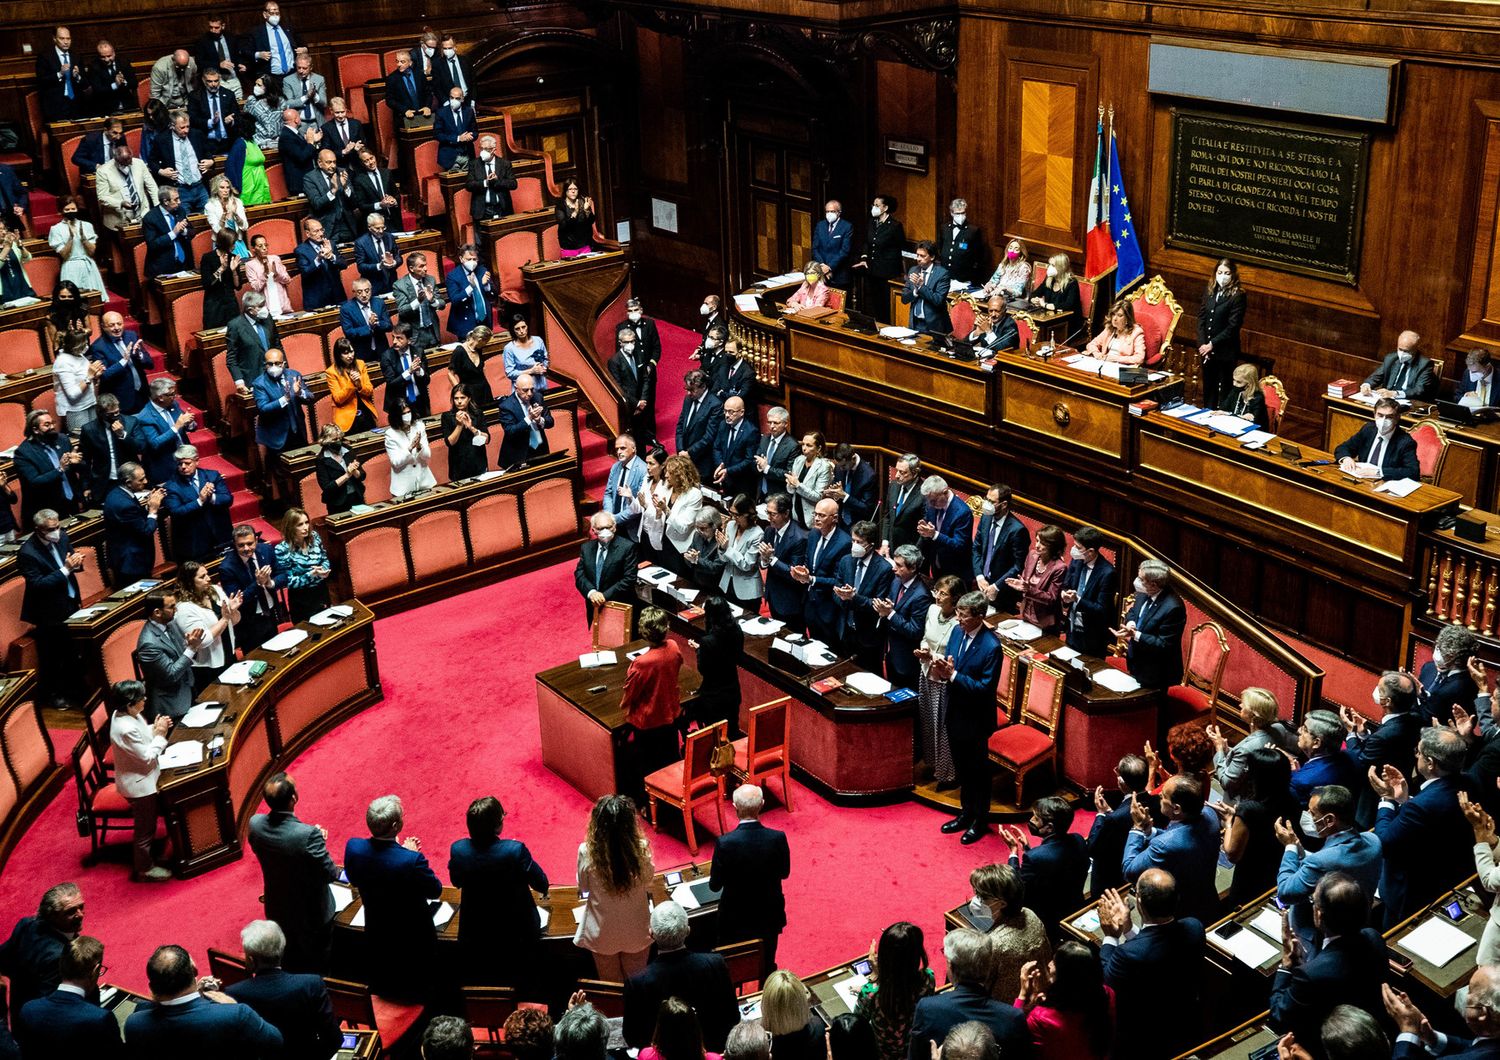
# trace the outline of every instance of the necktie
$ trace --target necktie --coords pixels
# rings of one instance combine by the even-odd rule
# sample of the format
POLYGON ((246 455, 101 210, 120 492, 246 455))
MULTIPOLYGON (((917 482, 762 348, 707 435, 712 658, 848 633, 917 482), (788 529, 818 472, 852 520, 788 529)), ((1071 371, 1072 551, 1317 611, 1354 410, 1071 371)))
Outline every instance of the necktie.
POLYGON ((728 436, 728 447, 732 453, 738 429, 738 425, 737 423, 731 427, 728 436))
POLYGON ((62 68, 64 87, 64 94, 66 99, 71 100, 74 98, 74 91, 72 81, 72 74, 69 53, 63 51, 60 55, 60 64, 62 68))
POLYGON ((269 32, 275 40, 279 62, 278 67, 272 73, 283 73, 292 68, 285 35, 276 27, 270 27, 269 32))
POLYGON ((767 447, 766 456, 768 468, 774 463, 775 454, 779 440, 777 436, 772 435, 769 440, 767 447))
POLYGON ((994 554, 998 543, 999 532, 1000 526, 992 522, 991 529, 985 555, 984 568, 987 576, 989 575, 994 554))
POLYGON ((73 574, 66 566, 55 544, 49 543, 49 549, 59 569, 66 573, 66 582, 70 598, 78 600, 78 592, 73 574))
POLYGON ((330 199, 333 199, 335 195, 335 182, 332 176, 326 177, 328 189, 328 195, 330 199))
POLYGON ((413 281, 413 295, 417 297, 418 301, 419 317, 419 326, 426 327, 430 325, 430 310, 428 302, 419 299, 421 287, 425 287, 425 284, 421 284, 417 281, 413 281))
POLYGON ((473 293, 473 301, 476 320, 488 321, 488 309, 484 297, 482 286, 476 277, 471 280, 471 289, 473 293))
POLYGON ((902 487, 898 494, 894 512, 898 514, 902 509, 911 489, 910 484, 902 487))
POLYGON ((224 132, 220 115, 219 100, 216 94, 211 94, 209 97, 211 116, 211 124, 216 138, 223 138, 224 132))
MULTIPOLYGON (((173 236, 173 246, 177 262, 180 264, 185 261, 185 255, 179 239, 173 236)), ((163 207, 163 213, 170 233, 174 225, 174 221, 171 212, 165 207, 163 207)))
POLYGON ((684 428, 689 427, 696 415, 701 399, 701 398, 693 400, 683 424, 684 428))
POLYGON ((143 388, 144 382, 130 355, 127 345, 122 338, 117 344, 121 357, 122 363, 126 365, 130 373, 133 388, 137 390, 143 388))
POLYGON ((1376 441, 1372 446, 1369 457, 1368 462, 1378 469, 1382 466, 1381 461, 1383 457, 1385 442, 1384 438, 1377 435, 1376 441))
POLYGON ((531 448, 534 450, 541 446, 543 438, 542 431, 538 420, 534 417, 531 408, 525 408, 526 417, 531 427, 531 431, 529 440, 531 448))
POLYGON ((827 538, 821 534, 815 546, 809 569, 815 573, 817 569, 819 559, 827 538))
POLYGON ((908 582, 902 582, 899 586, 894 602, 894 603, 898 608, 909 586, 908 582))
POLYGON ((409 69, 404 76, 407 92, 410 98, 414 103, 417 102, 416 97, 416 91, 413 73, 409 69))
POLYGON ((350 138, 348 132, 347 123, 345 120, 341 120, 338 125, 339 131, 339 138, 343 144, 347 144, 350 138))
POLYGON ((964 640, 960 648, 959 654, 955 663, 961 663, 973 641, 974 636, 971 634, 965 636, 964 640))
POLYGON ((605 557, 607 549, 605 545, 600 544, 597 549, 595 569, 595 578, 596 586, 601 583, 605 557))
POLYGON ((378 168, 370 173, 376 190, 377 200, 383 200, 385 194, 383 188, 383 182, 378 168))
POLYGON ((222 62, 229 59, 227 48, 227 43, 221 35, 217 40, 216 45, 216 51, 222 62))
POLYGON ((263 351, 269 348, 268 338, 266 330, 263 324, 256 320, 254 326, 257 334, 263 351))
MULTIPOLYGON (((408 404, 414 403, 417 398, 417 386, 415 382, 415 375, 407 380, 406 391, 408 404)), ((402 368, 403 374, 411 368, 412 360, 409 354, 403 354, 402 359, 402 368)))
POLYGON ((452 83, 464 90, 465 95, 467 95, 466 85, 464 84, 458 59, 455 55, 449 60, 451 73, 452 83))
POLYGON ((1150 596, 1145 596, 1142 603, 1137 624, 1137 628, 1142 627, 1146 621, 1153 605, 1154 601, 1150 596))
MULTIPOLYGON (((867 559, 863 558, 857 562, 853 584, 857 593, 862 584, 867 563, 867 559)), ((856 624, 855 617, 855 613, 852 609, 847 612, 846 623, 847 627, 851 629, 855 628, 856 624)))
POLYGON ((43 445, 54 468, 62 474, 60 480, 63 496, 71 502, 74 496, 68 475, 62 471, 58 452, 50 446, 43 445))
POLYGON ((1476 389, 1479 404, 1482 406, 1488 405, 1489 378, 1480 381, 1476 389))
POLYGON ((117 165, 117 171, 121 176, 124 189, 125 200, 132 214, 139 209, 140 199, 132 175, 130 166, 121 171, 117 165))
POLYGON ((1090 568, 1086 566, 1082 568, 1076 592, 1076 597, 1072 610, 1072 624, 1074 628, 1083 628, 1083 618, 1080 605, 1081 601, 1084 596, 1091 572, 1090 568))
POLYGON ((1400 364, 1397 374, 1393 382, 1392 389, 1398 391, 1403 391, 1408 367, 1404 364, 1400 364))

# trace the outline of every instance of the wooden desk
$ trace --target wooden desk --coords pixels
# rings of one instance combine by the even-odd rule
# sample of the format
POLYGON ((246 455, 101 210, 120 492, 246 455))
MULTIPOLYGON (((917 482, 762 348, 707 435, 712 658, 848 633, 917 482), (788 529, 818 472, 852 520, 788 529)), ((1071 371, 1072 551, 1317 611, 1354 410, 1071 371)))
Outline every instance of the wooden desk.
POLYGON ((281 770, 324 733, 383 698, 375 646, 373 613, 357 600, 349 600, 354 614, 332 630, 301 622, 296 628, 307 630, 310 638, 287 654, 257 649, 248 658, 265 661, 269 668, 255 684, 243 686, 209 685, 199 700, 221 702, 226 709, 214 727, 198 729, 175 728, 168 743, 224 737, 223 754, 194 766, 163 770, 159 786, 161 809, 171 833, 177 876, 192 877, 239 858, 250 817, 260 807, 262 784, 271 774, 281 770))
MULTIPOLYGON (((18 306, 8 305, 0 307, 0 333, 12 330, 29 330, 37 332, 40 337, 44 357, 49 363, 54 353, 47 339, 47 322, 52 304, 51 297, 45 297, 34 303, 18 306)), ((88 313, 97 314, 103 303, 103 293, 95 291, 81 291, 88 313)))
POLYGON ((1452 998, 1467 982, 1477 966, 1478 942, 1488 922, 1488 897, 1474 876, 1385 933, 1388 946, 1412 963, 1404 973, 1442 999, 1452 998), (1439 966, 1425 960, 1403 945, 1403 941, 1419 927, 1434 918, 1457 929, 1472 938, 1475 944, 1461 952, 1446 964, 1439 966), (1461 915, 1457 922, 1440 910, 1455 902, 1459 904, 1461 915))
MULTIPOLYGON (((575 660, 536 674, 537 698, 543 764, 591 800, 622 791, 621 778, 629 776, 620 735, 626 721, 620 702, 629 665, 626 653, 647 646, 641 639, 614 650, 619 661, 609 666, 585 669, 575 660)), ((702 679, 690 665, 684 665, 679 676, 679 688, 684 701, 696 693, 702 679)))
MULTIPOLYGON (((468 174, 464 172, 443 171, 437 177, 445 206, 444 233, 450 247, 457 248, 472 240, 465 238, 466 233, 472 235, 475 224, 470 206, 461 211, 455 208, 455 194, 468 187, 468 174)), ((513 175, 518 179, 525 177, 544 179, 544 166, 540 159, 510 157, 513 175)), ((533 212, 544 218, 547 224, 555 223, 553 207, 533 212)), ((479 222, 477 228, 484 230, 486 222, 479 222)), ((495 134, 503 138, 503 118, 502 129, 495 134)), ((424 211, 417 210, 418 217, 424 211)))
MULTIPOLYGON (((1080 941, 1097 946, 1104 937, 1097 914, 1099 900, 1095 899, 1060 922, 1061 931, 1080 941)), ((1228 895, 1233 879, 1234 869, 1221 864, 1216 867, 1215 882, 1221 901, 1228 895)), ((1134 898, 1133 885, 1128 884, 1118 891, 1126 901, 1132 924, 1138 928, 1142 923, 1134 898)))
MULTIPOLYGON (((104 526, 101 509, 90 509, 77 515, 69 516, 61 520, 59 525, 67 534, 70 544, 76 549, 92 546, 96 557, 103 557, 104 526)), ((19 576, 16 557, 25 536, 11 543, 0 545, 0 581, 19 576)))
MULTIPOLYGON (((105 642, 114 632, 132 621, 145 618, 145 600, 150 594, 149 590, 130 591, 122 587, 103 599, 91 603, 79 610, 93 612, 85 617, 70 617, 65 624, 70 643, 86 674, 83 688, 89 693, 84 709, 92 709, 96 696, 103 696, 111 682, 104 653, 105 642)), ((122 680, 132 675, 128 672, 114 674, 114 680, 122 680)), ((156 580, 160 583, 171 584, 169 577, 164 575, 156 580)), ((130 637, 130 649, 135 647, 135 639, 130 637)))
MULTIPOLYGON (((825 1023, 831 1024, 832 1020, 854 1010, 848 1006, 840 992, 840 987, 851 987, 856 999, 860 988, 868 979, 867 973, 858 969, 869 963, 868 953, 862 953, 856 957, 801 978, 813 996, 813 1006, 824 1018, 825 1023)), ((742 996, 739 1000, 742 1019, 759 1019, 762 989, 742 996)))
POLYGON ((1237 908, 1215 924, 1207 926, 1206 935, 1209 959, 1225 972, 1232 975, 1249 971, 1268 981, 1273 977, 1280 964, 1281 946, 1280 911, 1275 901, 1274 889, 1237 908), (1264 943, 1272 949, 1264 959, 1252 965, 1236 956, 1230 948, 1230 943, 1238 941, 1246 932, 1254 940, 1264 943), (1274 931, 1269 927, 1272 918, 1277 922, 1274 931))
MULTIPOLYGON (((1425 484, 1405 499, 1374 491, 1371 482, 1354 480, 1333 466, 1304 467, 1266 450, 1247 450, 1233 439, 1155 412, 1137 420, 1138 479, 1140 488, 1151 490, 1159 499, 1178 500, 1184 510, 1248 529, 1278 543, 1294 537, 1308 553, 1325 561, 1331 570, 1351 570, 1394 587, 1407 587, 1416 569, 1418 533, 1458 507, 1458 494, 1425 484)), ((1304 460, 1332 460, 1331 454, 1303 449, 1304 460)))
POLYGON ((1269 1049, 1268 1057, 1275 1057, 1277 1043, 1281 1036, 1267 1025, 1269 1015, 1267 1011, 1183 1054, 1175 1060, 1251 1060, 1269 1049))
MULTIPOLYGON (((1408 432, 1420 422, 1436 422, 1449 441, 1435 485, 1460 494, 1464 503, 1490 511, 1500 510, 1500 421, 1470 425, 1463 425, 1436 417, 1436 405, 1418 400, 1403 411, 1401 427, 1408 432)), ((1351 399, 1323 395, 1323 446, 1331 451, 1351 437, 1373 417, 1373 406, 1351 399)))

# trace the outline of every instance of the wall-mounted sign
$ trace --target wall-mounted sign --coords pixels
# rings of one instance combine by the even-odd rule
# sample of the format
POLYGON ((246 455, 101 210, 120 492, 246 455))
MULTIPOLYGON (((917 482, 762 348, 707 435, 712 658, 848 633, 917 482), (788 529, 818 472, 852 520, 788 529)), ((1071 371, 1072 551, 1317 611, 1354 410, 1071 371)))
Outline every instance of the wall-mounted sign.
POLYGON ((898 137, 886 136, 884 140, 884 164, 894 168, 925 175, 928 171, 929 163, 929 146, 927 142, 906 137, 898 137))

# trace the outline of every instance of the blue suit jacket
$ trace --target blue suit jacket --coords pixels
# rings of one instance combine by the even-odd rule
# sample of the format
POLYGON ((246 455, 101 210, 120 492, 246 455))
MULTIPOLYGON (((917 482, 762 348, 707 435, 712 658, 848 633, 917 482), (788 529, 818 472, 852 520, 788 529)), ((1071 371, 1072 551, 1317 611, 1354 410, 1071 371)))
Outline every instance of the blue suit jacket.
POLYGON ((1383 867, 1381 842, 1374 833, 1349 830, 1329 836, 1320 850, 1299 855, 1296 845, 1285 847, 1277 875, 1277 896, 1288 909, 1291 927, 1308 938, 1315 930, 1312 917, 1311 898, 1318 881, 1331 872, 1346 872, 1359 882, 1368 898, 1375 894, 1383 867))
POLYGON ((121 1056, 124 1052, 119 1025, 113 1014, 80 995, 67 991, 57 990, 50 994, 27 1002, 21 1010, 15 1033, 27 1056, 108 1058, 121 1056))
POLYGON ((1089 873, 1089 852, 1086 840, 1080 835, 1069 833, 1047 837, 1041 844, 1029 849, 1022 860, 1011 854, 1010 862, 1014 867, 1018 862, 1025 895, 1024 904, 1036 913, 1054 937, 1058 923, 1068 914, 1083 906, 1083 884, 1089 873))
POLYGON ((1126 623, 1134 621, 1140 637, 1129 641, 1126 654, 1129 671, 1146 688, 1163 688, 1179 683, 1183 674, 1182 636, 1186 622, 1186 610, 1181 600, 1171 589, 1160 593, 1143 620, 1141 615, 1148 597, 1142 593, 1137 593, 1134 605, 1126 617, 1126 623))
POLYGON ((692 403, 692 397, 686 397, 676 426, 676 451, 688 455, 704 481, 710 483, 717 465, 714 455, 714 447, 718 426, 723 423, 722 404, 712 393, 706 392, 690 425, 683 426, 692 403))
POLYGON ((920 667, 913 653, 920 643, 925 627, 927 613, 933 601, 931 593, 921 578, 917 576, 899 600, 900 586, 894 579, 889 587, 889 597, 896 605, 887 620, 887 677, 900 687, 916 688, 920 667))
POLYGON ((951 282, 948 270, 940 264, 933 263, 926 283, 916 287, 908 278, 900 295, 902 302, 912 305, 908 327, 920 333, 946 335, 953 331, 947 307, 947 297, 951 282))
POLYGON ((922 519, 940 528, 932 538, 920 537, 918 543, 933 579, 949 574, 957 575, 967 583, 972 581, 973 575, 971 552, 973 536, 973 513, 966 504, 954 495, 942 516, 929 505, 924 505, 922 519))
POLYGON ((871 606, 871 600, 890 598, 893 570, 889 561, 877 554, 869 555, 863 580, 857 583, 855 579, 859 561, 849 553, 840 558, 835 577, 838 585, 853 585, 856 591, 855 596, 846 602, 835 595, 834 599, 843 617, 843 626, 847 637, 849 620, 852 616, 855 636, 860 644, 873 644, 878 642, 883 632, 878 616, 871 606))
POLYGON ((1293 969, 1278 969, 1274 976, 1270 1000, 1269 1024, 1276 1032, 1294 1032, 1300 1041, 1318 1041, 1322 1021, 1337 1005, 1350 1004, 1373 1014, 1383 1011, 1380 986, 1389 977, 1386 946, 1379 933, 1370 927, 1360 932, 1330 940, 1301 966, 1293 969))
POLYGON ((829 266, 832 271, 831 280, 835 286, 847 287, 851 276, 849 260, 852 249, 853 228, 851 224, 841 216, 834 224, 831 234, 826 219, 816 221, 813 226, 811 250, 812 259, 829 266))
POLYGON ((966 635, 961 626, 954 624, 945 653, 956 660, 955 673, 949 683, 948 726, 951 740, 957 742, 983 742, 998 727, 995 697, 1003 652, 999 637, 986 626, 981 625, 967 651, 962 650, 966 635))
POLYGON ((1359 775, 1350 757, 1340 751, 1330 755, 1313 758, 1294 770, 1291 776, 1290 791, 1302 806, 1306 807, 1314 790, 1319 787, 1330 785, 1340 785, 1357 792, 1365 779, 1359 775))
POLYGON ((436 935, 428 903, 439 898, 443 887, 421 852, 406 849, 391 839, 354 838, 347 842, 343 865, 351 883, 358 888, 364 904, 370 961, 370 983, 375 992, 407 997, 423 994, 434 967, 436 935))
POLYGON ((1379 890, 1386 907, 1386 928, 1399 923, 1474 871, 1472 830, 1460 810, 1457 795, 1467 785, 1460 775, 1428 780, 1407 802, 1395 808, 1381 804, 1373 832, 1381 842, 1384 861, 1379 890))
POLYGON ((1105 982, 1115 991, 1117 1022, 1113 1056, 1141 1060, 1173 1057, 1202 1040, 1198 1002, 1203 976, 1202 961, 1206 946, 1202 922, 1187 916, 1165 924, 1144 927, 1136 937, 1122 943, 1101 946, 1105 982), (1170 1019, 1160 1009, 1161 998, 1172 998, 1170 1019))
MULTIPOLYGON (((992 583, 1002 583, 1006 578, 1020 578, 1031 544, 1030 533, 1022 522, 1008 512, 1000 526, 1000 536, 988 566, 984 565, 990 537, 993 532, 995 516, 990 515, 982 516, 972 543, 972 578, 984 577, 992 583)), ((1014 592, 1001 584, 1002 595, 1014 592)))
POLYGON ((1440 675, 1434 663, 1430 661, 1422 666, 1418 674, 1419 692, 1419 709, 1429 718, 1435 718, 1445 725, 1451 721, 1453 704, 1457 704, 1472 714, 1474 710, 1474 703, 1479 690, 1464 666, 1440 675))
MULTIPOLYGON (((1477 390, 1478 384, 1469 377, 1467 370, 1464 370, 1459 377, 1455 400, 1477 390)), ((1490 391, 1488 396, 1487 407, 1494 407, 1500 404, 1500 377, 1494 376, 1493 371, 1489 383, 1490 391)))
POLYGON ((836 527, 827 543, 818 554, 816 569, 811 566, 820 534, 810 530, 805 541, 805 563, 814 579, 807 587, 804 609, 809 624, 827 629, 837 628, 840 612, 837 598, 832 593, 833 587, 842 583, 837 576, 839 561, 849 554, 852 543, 850 535, 841 528, 836 527))
MULTIPOLYGON (((175 454, 176 448, 190 443, 187 430, 175 431, 167 423, 157 408, 145 408, 135 419, 133 433, 150 485, 167 484, 176 473, 175 454)), ((174 422, 186 411, 175 401, 166 411, 174 422)))
MULTIPOLYGON (((759 430, 745 418, 740 421, 733 446, 729 444, 729 426, 721 416, 714 432, 712 456, 714 470, 721 465, 726 469, 725 479, 720 488, 726 507, 738 493, 747 493, 752 500, 756 497, 758 473, 753 459, 760 439, 759 430)), ((711 476, 707 483, 712 486, 711 476)))
POLYGON ((304 386, 302 374, 287 367, 281 380, 273 380, 264 373, 255 378, 251 388, 257 410, 255 433, 256 442, 274 451, 305 443, 307 434, 304 407, 314 400, 304 386), (286 394, 282 385, 283 381, 290 388, 290 396, 286 394))
MULTIPOLYGON (((232 538, 230 511, 233 499, 232 492, 219 472, 200 466, 197 473, 201 481, 214 485, 214 492, 208 504, 200 506, 197 492, 191 481, 174 472, 167 481, 164 507, 171 518, 171 531, 174 555, 179 559, 194 559, 206 561, 232 538)), ((225 590, 232 596, 233 590, 225 590)))
MULTIPOLYGON (((354 242, 355 259, 360 276, 371 281, 373 298, 377 299, 393 290, 401 257, 393 236, 387 231, 383 237, 383 245, 398 262, 398 266, 388 268, 382 264, 383 249, 376 245, 373 235, 368 233, 357 238, 354 242)), ((360 227, 364 225, 364 216, 357 218, 360 227)))
POLYGON ((476 128, 473 104, 466 103, 457 113, 444 101, 434 110, 433 133, 439 144, 437 161, 440 169, 448 170, 460 155, 474 158, 474 140, 460 143, 457 138, 463 132, 476 133, 476 128))
MULTIPOLYGON (((121 411, 128 415, 134 415, 143 407, 149 395, 148 374, 154 367, 154 358, 145 346, 131 355, 130 359, 141 379, 142 387, 136 389, 128 366, 122 362, 118 348, 108 337, 101 336, 90 345, 88 352, 90 360, 102 362, 106 367, 97 382, 99 392, 112 394, 120 401, 121 411)), ((135 331, 126 329, 120 339, 129 347, 140 338, 135 331)))
POLYGON ((103 506, 107 560, 117 585, 122 586, 136 579, 149 575, 154 566, 155 540, 159 519, 149 515, 146 510, 125 487, 117 486, 106 495, 103 506))
POLYGON ((1033 1040, 1021 1009, 993 998, 976 984, 959 983, 950 991, 919 999, 913 1014, 909 1040, 909 1060, 929 1060, 933 1040, 941 1045, 948 1032, 961 1023, 978 1021, 990 1029, 1000 1047, 1000 1056, 1008 1060, 1024 1060, 1034 1055, 1033 1040))
POLYGON ((534 944, 541 933, 533 891, 545 894, 550 890, 548 877, 523 843, 512 839, 499 839, 483 844, 467 838, 451 844, 448 871, 451 883, 462 890, 463 912, 459 925, 459 947, 472 969, 499 962, 524 976, 527 960, 535 958, 534 944))
POLYGON ((346 251, 334 244, 334 261, 328 261, 319 254, 317 248, 311 242, 303 242, 296 247, 295 255, 303 283, 303 308, 309 310, 340 304, 345 298, 341 272, 348 261, 346 251))
POLYGON ((343 1036, 327 990, 320 975, 290 973, 279 968, 227 986, 225 992, 243 1005, 248 1006, 280 1032, 284 1040, 284 1052, 279 1054, 287 1060, 324 1060, 337 1051, 343 1036))
POLYGON ((800 622, 808 588, 790 577, 790 568, 804 563, 807 555, 806 543, 809 532, 792 518, 784 528, 778 542, 773 529, 767 526, 765 540, 773 544, 773 559, 766 569, 765 596, 772 614, 794 616, 800 622))
POLYGON ((142 219, 142 230, 147 249, 145 264, 145 272, 148 277, 182 271, 195 271, 195 262, 191 242, 191 229, 186 230, 180 238, 174 238, 172 232, 177 221, 185 220, 188 212, 181 205, 173 215, 174 221, 169 225, 163 214, 164 207, 160 206, 149 209, 142 219), (181 250, 183 256, 179 260, 173 247, 181 250))
POLYGON ((616 516, 621 535, 634 541, 640 520, 639 513, 628 516, 622 514, 628 507, 628 497, 636 496, 645 480, 647 472, 644 460, 637 454, 628 465, 621 465, 618 459, 611 464, 602 498, 602 510, 616 516))
MULTIPOLYGON (((253 569, 240 558, 232 546, 224 554, 220 569, 221 586, 226 594, 232 596, 237 592, 243 592, 242 616, 257 616, 275 618, 267 609, 264 596, 255 580, 253 569)), ((287 587, 287 572, 277 563, 273 546, 258 540, 255 550, 255 560, 263 567, 270 567, 273 572, 273 594, 287 587)))
POLYGON ((474 282, 481 288, 484 304, 482 313, 476 308, 469 282, 470 275, 460 266, 450 270, 445 279, 449 307, 448 330, 462 340, 478 325, 493 326, 495 304, 499 297, 490 272, 481 262, 472 275, 474 282))
MULTIPOLYGON (((1115 620, 1117 579, 1114 566, 1101 555, 1089 576, 1087 584, 1066 615, 1065 627, 1068 633, 1069 646, 1088 655, 1103 656, 1110 639, 1109 628, 1115 620), (1075 632, 1074 619, 1075 615, 1082 620, 1082 632, 1075 632)), ((1064 588, 1076 591, 1085 569, 1083 561, 1070 561, 1064 580, 1064 588)))
POLYGON ((219 1004, 202 997, 195 997, 181 1005, 165 1006, 149 1002, 141 1004, 126 1020, 125 1035, 130 1055, 161 1060, 188 1060, 192 1058, 213 1057, 217 1060, 248 1060, 265 1055, 280 1055, 284 1042, 280 1032, 248 1006, 219 1004))
POLYGON ((830 484, 842 484, 846 496, 840 507, 840 523, 847 529, 856 522, 871 519, 878 503, 878 494, 874 466, 862 459, 849 472, 841 473, 836 466, 830 484))
POLYGON ((1125 881, 1123 863, 1126 840, 1132 828, 1131 803, 1129 796, 1125 796, 1119 805, 1106 814, 1096 814, 1087 839, 1088 852, 1093 864, 1090 880, 1090 899, 1098 899, 1106 889, 1123 887, 1125 881))
POLYGON ((339 321, 345 335, 353 345, 357 356, 368 363, 379 363, 382 354, 389 346, 388 336, 393 327, 383 299, 372 296, 369 307, 376 320, 373 324, 368 322, 357 299, 352 298, 344 302, 340 310, 339 321))
POLYGON ((1185 915, 1207 923, 1216 920, 1219 903, 1216 880, 1221 824, 1217 815, 1211 808, 1205 807, 1197 820, 1172 822, 1165 828, 1155 829, 1149 839, 1140 831, 1132 829, 1127 836, 1122 866, 1123 876, 1132 884, 1149 868, 1162 868, 1172 873, 1177 882, 1178 908, 1185 915))

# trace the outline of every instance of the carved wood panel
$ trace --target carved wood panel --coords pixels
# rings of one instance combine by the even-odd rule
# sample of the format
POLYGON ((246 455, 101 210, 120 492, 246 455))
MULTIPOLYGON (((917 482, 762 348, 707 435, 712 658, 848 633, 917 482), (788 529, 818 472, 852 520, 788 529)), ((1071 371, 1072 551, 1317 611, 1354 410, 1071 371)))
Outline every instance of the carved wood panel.
POLYGON ((1012 101, 1005 130, 1004 171, 1010 217, 1007 232, 1050 245, 1072 248, 1080 247, 1094 149, 1095 61, 1092 56, 1044 55, 1021 49, 1008 51, 1006 65, 1006 98, 1012 101))

